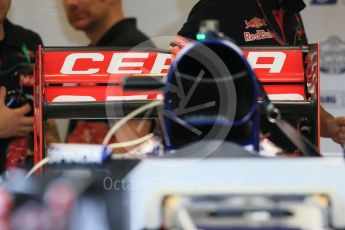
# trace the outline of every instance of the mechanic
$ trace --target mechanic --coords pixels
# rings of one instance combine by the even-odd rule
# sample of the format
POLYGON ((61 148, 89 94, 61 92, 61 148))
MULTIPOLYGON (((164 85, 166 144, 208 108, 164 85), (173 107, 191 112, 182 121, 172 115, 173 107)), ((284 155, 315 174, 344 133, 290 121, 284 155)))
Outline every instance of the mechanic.
MULTIPOLYGON (((199 29, 199 25, 201 21, 209 19, 214 19, 219 21, 220 30, 226 36, 234 40, 240 46, 298 46, 307 44, 307 39, 300 13, 306 6, 303 0, 243 0, 239 1, 219 0, 200 0, 192 9, 186 22, 178 33, 180 36, 192 39, 195 39, 199 29)), ((337 143, 341 144, 345 143, 345 116, 334 117, 321 107, 321 136, 330 138, 337 143)))
MULTIPOLYGON (((27 149, 32 149, 32 139, 29 134, 33 132, 33 123, 32 108, 29 103, 21 105, 17 108, 9 108, 9 102, 6 103, 6 98, 11 91, 15 90, 19 90, 28 100, 32 102, 33 94, 33 86, 34 78, 32 74, 32 65, 35 60, 35 51, 38 45, 43 43, 40 37, 37 33, 32 31, 11 23, 7 18, 7 14, 11 4, 11 0, 1 0, 0 5, 0 96, 0 173, 4 170, 5 164, 7 168, 21 166, 23 160, 31 152, 27 149), (19 68, 19 64, 23 68, 27 67, 27 70, 22 73, 19 68), (18 80, 14 73, 17 71, 21 72, 18 80)), ((57 142, 59 139, 54 121, 49 121, 47 125, 49 130, 46 138, 47 142, 57 142)))
MULTIPOLYGON (((154 47, 153 43, 149 41, 149 38, 136 27, 136 18, 125 18, 121 0, 62 0, 69 23, 77 30, 81 30, 86 34, 90 41, 90 46, 111 46, 131 48, 139 45, 141 47, 154 47)), ((78 121, 72 120, 70 124, 69 131, 68 142, 83 143, 100 143, 110 127, 102 121, 98 120, 78 121), (81 135, 89 132, 92 135, 81 135)), ((139 138, 150 132, 152 122, 140 120, 131 120, 128 124, 123 126, 116 134, 116 141, 123 142, 139 138)))

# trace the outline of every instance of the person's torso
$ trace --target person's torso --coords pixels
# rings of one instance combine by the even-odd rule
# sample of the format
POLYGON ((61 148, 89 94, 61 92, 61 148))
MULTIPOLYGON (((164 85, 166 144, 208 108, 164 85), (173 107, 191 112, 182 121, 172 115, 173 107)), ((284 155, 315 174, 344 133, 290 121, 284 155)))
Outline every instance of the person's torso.
POLYGON ((32 67, 35 61, 35 53, 38 45, 43 43, 42 42, 41 38, 35 33, 22 27, 13 24, 6 20, 5 25, 5 36, 4 40, 0 41, 0 85, 10 89, 12 87, 18 87, 23 89, 25 93, 28 97, 32 97, 33 91, 33 83, 34 81, 32 71, 32 67), (16 76, 17 74, 22 76, 16 76))
MULTIPOLYGON (((284 45, 299 45, 300 41, 295 40, 297 28, 303 29, 302 21, 300 21, 299 10, 282 10, 278 0, 243 0, 239 1, 219 0, 201 0, 194 7, 191 12, 187 21, 178 34, 193 39, 198 31, 198 25, 202 20, 215 19, 219 21, 220 25, 220 31, 233 40, 240 46, 261 46, 284 45)), ((305 33, 300 39, 306 42, 305 33)), ((295 1, 300 3, 302 1, 296 0, 289 1, 295 1)))
POLYGON ((122 20, 116 24, 111 28, 107 32, 100 40, 95 46, 103 46, 124 47, 131 48, 139 46, 140 47, 147 47, 152 48, 154 47, 153 43, 149 40, 148 36, 139 30, 136 25, 136 18, 127 18, 122 20))
MULTIPOLYGON (((6 20, 4 24, 5 32, 5 38, 0 43, 0 86, 5 86, 8 92, 18 90, 23 93, 28 100, 32 101, 33 97, 33 90, 34 78, 32 72, 32 65, 35 61, 35 52, 38 45, 43 43, 42 42, 41 38, 35 33, 22 27, 13 24, 6 20)), ((0 154, 5 152, 10 139, 0 139, 0 154)))
MULTIPOLYGON (((148 36, 139 30, 136 25, 136 20, 133 18, 126 18, 114 25, 106 32, 95 46, 98 47, 114 47, 119 48, 123 47, 124 49, 141 48, 155 48, 154 44, 149 40, 148 36)), ((89 119, 85 120, 81 119, 74 119, 70 121, 68 129, 68 134, 67 141, 69 141, 71 134, 77 131, 76 129, 79 121, 83 121, 91 123, 108 123, 108 119, 89 119)))

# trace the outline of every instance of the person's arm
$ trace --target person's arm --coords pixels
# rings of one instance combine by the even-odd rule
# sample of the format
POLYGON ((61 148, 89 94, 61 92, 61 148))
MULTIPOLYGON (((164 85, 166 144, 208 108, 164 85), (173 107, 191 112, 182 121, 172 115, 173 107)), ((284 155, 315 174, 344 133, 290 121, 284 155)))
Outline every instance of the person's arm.
POLYGON ((33 131, 33 117, 27 117, 24 115, 30 112, 31 108, 29 103, 19 108, 13 109, 8 108, 5 104, 6 93, 6 89, 3 87, 1 87, 0 92, 0 138, 6 138, 18 136, 25 136, 29 134, 29 133, 33 131))
MULTIPOLYGON (((129 120, 128 123, 121 127, 117 133, 115 135, 118 142, 118 143, 125 142, 137 139, 143 137, 148 134, 150 133, 151 128, 153 124, 153 121, 145 120, 129 120)), ((131 146, 133 147, 117 149, 114 151, 117 153, 125 153, 127 152, 135 146, 131 146)))
POLYGON ((321 129, 321 136, 324 137, 330 138, 337 143, 341 144, 345 144, 345 116, 335 117, 333 116, 321 107, 320 117, 321 129))
POLYGON ((58 131, 56 123, 54 119, 48 119, 45 125, 45 140, 47 147, 49 144, 56 143, 60 143, 61 141, 58 131))

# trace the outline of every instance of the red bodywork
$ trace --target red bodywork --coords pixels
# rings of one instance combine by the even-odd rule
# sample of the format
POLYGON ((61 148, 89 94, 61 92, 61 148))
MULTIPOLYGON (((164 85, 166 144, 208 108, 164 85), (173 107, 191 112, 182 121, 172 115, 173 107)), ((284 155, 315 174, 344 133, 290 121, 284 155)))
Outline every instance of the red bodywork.
MULTIPOLYGON (((43 130, 46 112, 44 108, 51 103, 62 103, 78 101, 83 101, 89 103, 122 100, 155 100, 161 97, 160 92, 123 92, 121 85, 122 77, 149 75, 164 75, 168 72, 172 59, 171 53, 163 50, 130 50, 86 48, 44 48, 40 47, 37 56, 37 63, 35 67, 35 142, 35 163, 39 162, 44 156, 45 144, 44 146, 43 130), (110 86, 103 86, 110 83, 110 86)), ((317 102, 317 110, 312 116, 317 116, 317 127, 319 127, 319 66, 319 45, 311 45, 306 52, 297 47, 276 48, 243 48, 244 54, 248 59, 259 79, 263 84, 267 94, 275 100, 290 101, 317 102)), ((318 140, 320 130, 317 134, 318 140)))

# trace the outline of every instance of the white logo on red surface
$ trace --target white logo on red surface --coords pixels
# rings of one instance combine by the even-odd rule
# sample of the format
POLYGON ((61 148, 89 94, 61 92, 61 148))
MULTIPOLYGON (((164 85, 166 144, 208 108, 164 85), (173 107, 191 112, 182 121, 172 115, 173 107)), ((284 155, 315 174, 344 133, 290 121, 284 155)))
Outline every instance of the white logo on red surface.
POLYGON ((286 54, 283 52, 249 52, 247 58, 248 61, 251 66, 254 70, 257 69, 269 69, 269 73, 279 73, 282 71, 286 58, 286 54), (269 64, 263 64, 258 61, 262 58, 273 58, 273 62, 269 64))
MULTIPOLYGON (((75 53, 67 55, 60 71, 60 73, 68 75, 89 74, 91 75, 99 73, 101 66, 105 64, 103 61, 105 56, 101 53, 75 53), (86 59, 90 59, 95 64, 93 68, 89 67, 82 69, 75 68, 76 62, 82 62, 86 59)), ((143 72, 143 67, 145 60, 148 56, 148 53, 114 53, 111 60, 106 69, 108 74, 139 74, 143 72)), ((284 52, 274 51, 265 52, 261 51, 250 51, 247 55, 248 60, 253 69, 269 69, 269 73, 280 73, 286 59, 286 55, 284 52), (273 62, 269 64, 260 62, 260 58, 273 58, 273 62)), ((162 53, 154 59, 149 73, 162 73, 170 68, 170 62, 166 62, 171 60, 171 55, 162 53)))
MULTIPOLYGON (((71 75, 86 74, 98 74, 105 58, 104 54, 100 53, 72 53, 67 56, 63 65, 60 71, 61 74, 71 75), (92 60, 96 68, 89 68, 79 69, 75 68, 76 63, 79 61, 85 60, 87 59, 92 60), (96 67, 98 63, 98 67, 96 67)), ((126 53, 114 53, 107 68, 106 72, 110 74, 142 74, 144 70, 143 66, 150 56, 148 52, 133 53, 135 52, 128 52, 126 53)), ((154 63, 152 67, 149 71, 149 73, 156 74, 162 73, 170 68, 171 54, 162 53, 158 53, 157 56, 153 62, 154 63)))

